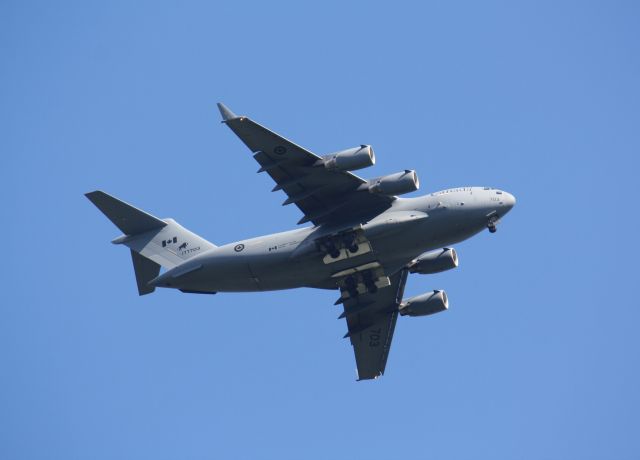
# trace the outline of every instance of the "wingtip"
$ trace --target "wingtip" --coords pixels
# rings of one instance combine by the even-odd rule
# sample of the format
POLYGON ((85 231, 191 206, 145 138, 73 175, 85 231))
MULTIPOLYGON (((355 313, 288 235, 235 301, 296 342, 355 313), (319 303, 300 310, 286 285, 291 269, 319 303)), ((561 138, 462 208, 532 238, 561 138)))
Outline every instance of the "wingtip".
POLYGON ((238 116, 222 103, 218 101, 217 106, 221 114, 223 121, 227 121, 233 119, 238 118, 238 116))
POLYGON ((105 194, 103 191, 99 190, 95 190, 88 192, 84 193, 85 197, 92 202, 96 202, 94 201, 99 198, 98 197, 103 195, 105 194))

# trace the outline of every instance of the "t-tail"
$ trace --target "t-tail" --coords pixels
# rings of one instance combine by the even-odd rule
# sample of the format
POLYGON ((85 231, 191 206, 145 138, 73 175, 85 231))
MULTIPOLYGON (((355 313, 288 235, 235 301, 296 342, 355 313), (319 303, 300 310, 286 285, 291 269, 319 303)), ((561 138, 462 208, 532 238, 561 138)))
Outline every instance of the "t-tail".
POLYGON ((111 243, 122 244, 130 248, 139 295, 145 295, 153 292, 156 288, 147 284, 159 275, 160 268, 170 269, 197 255, 217 246, 184 228, 172 219, 160 219, 114 197, 102 191, 94 191, 85 194, 88 199, 114 223, 124 234, 114 239, 111 243))

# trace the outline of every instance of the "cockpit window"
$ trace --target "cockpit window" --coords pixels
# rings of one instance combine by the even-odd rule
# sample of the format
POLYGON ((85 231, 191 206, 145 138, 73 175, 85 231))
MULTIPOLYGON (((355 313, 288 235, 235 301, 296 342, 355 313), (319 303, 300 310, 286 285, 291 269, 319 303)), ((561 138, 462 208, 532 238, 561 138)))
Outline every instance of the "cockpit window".
POLYGON ((496 191, 496 194, 502 194, 502 191, 496 191))

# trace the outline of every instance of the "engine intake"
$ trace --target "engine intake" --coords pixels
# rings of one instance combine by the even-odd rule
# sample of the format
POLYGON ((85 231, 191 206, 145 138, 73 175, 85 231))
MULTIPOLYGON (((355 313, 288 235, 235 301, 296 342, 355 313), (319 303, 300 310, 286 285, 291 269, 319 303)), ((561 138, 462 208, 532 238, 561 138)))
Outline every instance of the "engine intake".
POLYGON ((414 170, 405 170, 405 171, 370 180, 363 185, 372 193, 387 195, 399 195, 412 192, 418 190, 419 186, 419 180, 417 174, 414 170))
POLYGON ((410 273, 427 274, 432 274, 441 272, 458 267, 458 256, 454 248, 444 248, 444 249, 427 252, 422 254, 412 261, 408 266, 410 273))
POLYGON ((323 160, 320 160, 321 164, 326 168, 332 170, 351 171, 369 167, 375 164, 375 155, 371 146, 367 145, 361 145, 361 146, 348 149, 335 153, 324 156, 323 160))
POLYGON ((448 299, 445 291, 435 290, 434 291, 413 297, 401 303, 399 307, 399 311, 402 316, 425 316, 430 315, 444 311, 448 309, 448 299))

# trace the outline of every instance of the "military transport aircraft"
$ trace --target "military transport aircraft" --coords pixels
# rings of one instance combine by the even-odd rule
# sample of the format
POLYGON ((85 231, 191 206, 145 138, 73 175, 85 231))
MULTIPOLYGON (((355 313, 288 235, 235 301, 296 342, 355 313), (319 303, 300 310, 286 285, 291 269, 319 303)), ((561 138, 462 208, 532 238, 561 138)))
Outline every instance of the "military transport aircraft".
POLYGON ((157 287, 174 288, 186 293, 205 293, 279 290, 303 287, 339 290, 340 295, 335 304, 344 307, 340 318, 346 320, 349 338, 355 352, 358 380, 377 378, 384 373, 398 315, 412 317, 430 315, 448 309, 448 298, 444 291, 436 290, 402 300, 408 273, 431 274, 458 267, 458 255, 450 245, 464 240, 486 229, 493 233, 498 222, 515 204, 514 196, 504 191, 489 187, 459 187, 414 198, 400 198, 396 196, 417 190, 419 183, 416 171, 410 170, 366 180, 349 172, 374 165, 375 158, 372 146, 362 145, 320 157, 244 116, 237 116, 222 104, 218 104, 224 122, 250 150, 260 167, 258 172, 265 172, 276 182, 273 191, 282 191, 288 196, 282 205, 294 204, 304 213, 298 224, 310 222, 311 226, 217 246, 184 228, 172 219, 159 219, 99 190, 85 194, 123 233, 111 242, 130 247, 139 295, 150 294, 157 287))

